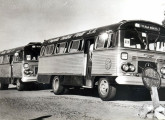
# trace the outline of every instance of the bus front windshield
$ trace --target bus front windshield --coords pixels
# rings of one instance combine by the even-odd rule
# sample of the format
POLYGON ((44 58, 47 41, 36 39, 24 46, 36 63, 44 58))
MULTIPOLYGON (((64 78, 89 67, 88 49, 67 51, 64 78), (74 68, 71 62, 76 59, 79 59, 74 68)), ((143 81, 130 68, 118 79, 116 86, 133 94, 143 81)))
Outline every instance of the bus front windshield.
POLYGON ((39 53, 40 55, 40 50, 41 46, 37 45, 32 45, 34 46, 29 46, 24 49, 24 54, 25 60, 30 61, 37 61, 38 59, 39 53))
POLYGON ((156 51, 165 52, 165 35, 160 35, 159 32, 152 32, 154 33, 148 32, 143 32, 135 30, 121 30, 120 41, 121 45, 119 46, 126 48, 132 48, 136 49, 147 50, 156 51))

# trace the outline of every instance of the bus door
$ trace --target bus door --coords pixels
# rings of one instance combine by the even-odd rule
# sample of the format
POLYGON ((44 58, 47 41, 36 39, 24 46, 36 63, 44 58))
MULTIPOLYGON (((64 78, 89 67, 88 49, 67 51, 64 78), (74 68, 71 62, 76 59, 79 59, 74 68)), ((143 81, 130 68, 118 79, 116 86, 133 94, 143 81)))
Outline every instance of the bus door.
POLYGON ((11 83, 13 83, 14 82, 13 77, 13 55, 10 55, 10 61, 11 73, 11 83))
POLYGON ((92 71, 92 57, 94 45, 94 39, 88 39, 86 42, 85 53, 87 54, 87 58, 86 71, 86 81, 85 86, 88 87, 92 87, 92 79, 91 75, 92 71))

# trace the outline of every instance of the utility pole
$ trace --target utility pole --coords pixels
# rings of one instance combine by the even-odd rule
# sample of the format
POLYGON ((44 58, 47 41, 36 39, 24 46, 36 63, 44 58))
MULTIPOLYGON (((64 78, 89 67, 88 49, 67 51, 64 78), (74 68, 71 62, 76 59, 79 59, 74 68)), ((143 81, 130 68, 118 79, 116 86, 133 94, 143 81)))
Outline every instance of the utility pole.
POLYGON ((162 24, 165 28, 165 10, 164 12, 164 21, 163 19, 162 24))

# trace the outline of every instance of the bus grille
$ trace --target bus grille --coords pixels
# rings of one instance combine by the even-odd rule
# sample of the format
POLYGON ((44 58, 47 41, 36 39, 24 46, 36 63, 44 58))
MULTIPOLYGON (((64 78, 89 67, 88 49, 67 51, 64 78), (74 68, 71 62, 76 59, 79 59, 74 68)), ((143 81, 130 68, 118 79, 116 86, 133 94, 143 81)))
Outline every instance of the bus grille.
POLYGON ((153 68, 153 69, 157 70, 157 66, 155 62, 143 61, 138 61, 138 73, 142 73, 143 69, 147 67, 153 68))

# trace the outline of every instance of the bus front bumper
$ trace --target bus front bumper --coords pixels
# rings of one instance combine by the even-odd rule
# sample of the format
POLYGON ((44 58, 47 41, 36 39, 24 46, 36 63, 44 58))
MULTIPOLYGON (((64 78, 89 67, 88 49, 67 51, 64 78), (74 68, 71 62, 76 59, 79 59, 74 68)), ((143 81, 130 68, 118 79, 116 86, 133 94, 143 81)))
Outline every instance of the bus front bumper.
MULTIPOLYGON (((129 85, 138 85, 143 86, 144 85, 142 79, 142 77, 130 76, 119 76, 114 80, 118 83, 116 84, 129 85)), ((161 79, 161 87, 165 87, 165 79, 161 79)))
POLYGON ((22 78, 22 82, 36 82, 37 81, 37 77, 36 76, 34 77, 24 77, 22 78))

